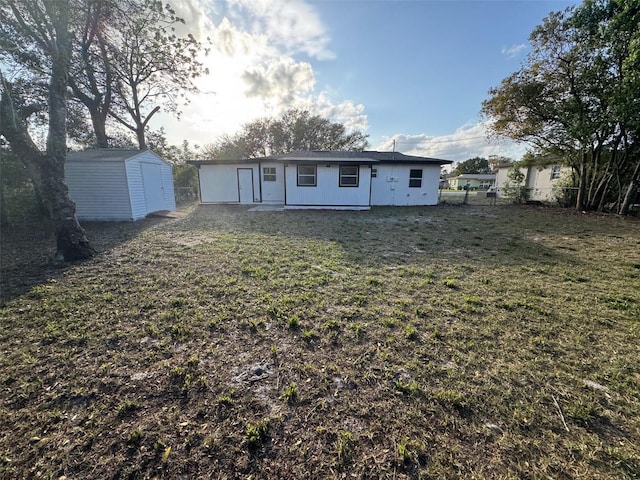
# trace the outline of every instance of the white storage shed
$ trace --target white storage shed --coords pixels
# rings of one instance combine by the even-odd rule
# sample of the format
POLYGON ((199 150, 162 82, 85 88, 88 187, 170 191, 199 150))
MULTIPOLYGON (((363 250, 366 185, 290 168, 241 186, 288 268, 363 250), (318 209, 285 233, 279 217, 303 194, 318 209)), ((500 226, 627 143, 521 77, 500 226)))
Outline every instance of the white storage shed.
POLYGON ((110 221, 139 220, 154 212, 163 211, 172 211, 176 209, 172 170, 171 166, 150 150, 96 149, 80 152, 68 153, 65 165, 65 178, 71 199, 76 203, 76 213, 79 220, 92 221, 110 221))

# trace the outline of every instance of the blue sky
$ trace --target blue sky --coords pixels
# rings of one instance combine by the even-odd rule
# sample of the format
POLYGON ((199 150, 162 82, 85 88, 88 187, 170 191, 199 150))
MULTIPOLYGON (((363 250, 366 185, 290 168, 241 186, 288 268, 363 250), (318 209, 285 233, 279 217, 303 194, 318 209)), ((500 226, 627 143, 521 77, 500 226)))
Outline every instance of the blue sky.
POLYGON ((503 155, 519 158, 527 147, 506 142, 486 142, 486 130, 479 113, 488 90, 518 68, 529 50, 528 36, 547 14, 580 3, 566 0, 439 0, 313 0, 176 0, 177 11, 187 20, 185 28, 201 38, 211 37, 214 49, 206 61, 211 71, 210 76, 199 81, 202 93, 187 106, 179 122, 164 115, 154 127, 165 126, 171 142, 213 143, 220 135, 234 133, 242 124, 255 118, 274 115, 293 107, 306 108, 369 134, 372 149, 391 149, 394 140, 398 151, 460 161, 474 156, 503 155))

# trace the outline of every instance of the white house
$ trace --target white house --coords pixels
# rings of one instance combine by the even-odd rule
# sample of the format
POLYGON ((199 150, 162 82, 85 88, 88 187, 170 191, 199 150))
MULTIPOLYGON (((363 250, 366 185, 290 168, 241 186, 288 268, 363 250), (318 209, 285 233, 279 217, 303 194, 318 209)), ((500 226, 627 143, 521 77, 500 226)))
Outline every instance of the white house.
POLYGON ((495 182, 496 176, 495 174, 461 174, 461 175, 449 178, 449 185, 451 189, 460 190, 466 189, 473 190, 487 190, 493 186, 495 182))
MULTIPOLYGON (((571 168, 559 165, 531 165, 520 167, 520 171, 525 175, 525 180, 523 186, 529 190, 529 199, 533 201, 548 202, 553 202, 557 200, 557 195, 561 193, 558 189, 559 182, 571 175, 571 168)), ((498 197, 504 197, 504 188, 508 181, 508 171, 514 167, 510 164, 502 164, 497 166, 496 171, 496 188, 498 197)))
POLYGON ((360 151, 298 151, 283 155, 239 160, 212 160, 190 161, 199 168, 200 198, 202 203, 257 204, 282 204, 286 208, 368 209, 375 205, 434 205, 438 203, 438 190, 441 166, 453 161, 406 155, 396 152, 360 151))
POLYGON ((65 180, 69 189, 69 195, 76 205, 76 212, 78 219, 91 221, 138 220, 153 212, 176 210, 172 171, 172 167, 150 150, 96 149, 80 152, 68 153, 65 165, 65 180))

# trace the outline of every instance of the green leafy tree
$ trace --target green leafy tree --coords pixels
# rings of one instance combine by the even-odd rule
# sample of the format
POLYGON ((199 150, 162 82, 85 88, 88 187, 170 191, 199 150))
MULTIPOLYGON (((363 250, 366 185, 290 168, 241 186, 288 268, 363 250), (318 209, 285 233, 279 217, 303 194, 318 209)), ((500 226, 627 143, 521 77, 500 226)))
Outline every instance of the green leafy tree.
POLYGON ((492 120, 493 134, 530 143, 538 154, 556 155, 573 169, 577 187, 576 208, 601 209, 608 203, 613 203, 621 214, 627 211, 631 196, 640 181, 640 161, 638 140, 640 110, 637 105, 640 92, 640 4, 633 0, 586 0, 582 5, 550 14, 531 34, 532 50, 522 68, 502 81, 500 86, 490 90, 490 98, 483 103, 483 113, 492 120))
POLYGON ((520 162, 514 162, 507 172, 507 178, 502 190, 504 196, 508 198, 512 198, 515 203, 524 203, 529 199, 530 191, 526 186, 526 175, 522 170, 523 164, 520 162))
MULTIPOLYGON (((109 34, 110 26, 114 24, 118 10, 116 1, 110 0, 91 1, 85 0, 75 4, 79 11, 75 18, 75 30, 69 80, 69 85, 73 92, 75 102, 85 107, 89 113, 93 130, 86 133, 86 137, 92 136, 97 147, 104 148, 109 147, 109 139, 107 133, 107 122, 113 101, 114 73, 112 65, 113 60, 109 48, 109 34)), ((86 138, 84 143, 89 143, 86 138)))
POLYGON ((456 176, 464 174, 488 174, 492 173, 490 167, 489 162, 486 158, 480 157, 476 157, 457 163, 453 173, 456 176))
POLYGON ((246 124, 236 135, 222 137, 216 144, 205 146, 202 155, 206 158, 226 159, 251 158, 269 155, 283 154, 298 150, 362 150, 368 146, 367 136, 359 131, 348 132, 344 125, 332 122, 318 115, 313 115, 308 111, 293 109, 286 112, 279 118, 262 118, 246 124))
POLYGON ((157 0, 128 0, 118 3, 117 12, 113 15, 110 35, 105 53, 113 76, 113 101, 108 113, 121 124, 135 134, 140 150, 147 147, 145 133, 152 118, 162 107, 179 115, 179 103, 186 101, 186 94, 198 91, 192 79, 209 72, 198 59, 201 52, 208 53, 191 34, 182 37, 175 34, 176 26, 184 22, 169 5, 157 0))
POLYGON ((0 45, 2 49, 2 59, 11 64, 31 66, 34 62, 43 62, 48 75, 48 92, 46 97, 47 121, 47 137, 44 149, 40 149, 30 134, 28 120, 36 112, 41 110, 41 105, 31 103, 21 96, 21 89, 0 71, 0 133, 9 143, 13 152, 23 161, 29 172, 35 189, 55 229, 58 257, 67 260, 87 258, 93 255, 94 251, 75 216, 75 204, 71 201, 64 180, 64 166, 67 150, 67 90, 71 59, 72 39, 69 20, 73 12, 69 0, 35 0, 19 2, 0 0, 0 7, 0 45))

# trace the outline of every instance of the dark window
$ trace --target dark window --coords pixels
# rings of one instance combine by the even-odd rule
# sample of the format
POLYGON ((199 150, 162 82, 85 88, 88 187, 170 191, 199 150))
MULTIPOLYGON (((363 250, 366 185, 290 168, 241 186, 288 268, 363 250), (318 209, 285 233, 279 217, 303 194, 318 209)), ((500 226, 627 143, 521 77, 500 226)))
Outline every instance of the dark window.
POLYGON ((358 187, 359 183, 359 166, 340 166, 339 181, 339 187, 358 187))
POLYGON ((316 186, 317 182, 316 169, 316 165, 297 165, 297 186, 316 186))
POLYGON ((410 170, 409 181, 409 187, 414 188, 421 188, 422 184, 423 170, 419 169, 412 169, 410 170))
POLYGON ((551 180, 560 178, 561 174, 561 166, 559 165, 555 165, 551 167, 551 177, 550 175, 551 180))
POLYGON ((372 178, 376 178, 377 176, 377 168, 372 168, 371 171, 371 176, 372 178))
POLYGON ((274 167, 263 167, 263 180, 266 181, 276 181, 276 168, 274 167))

